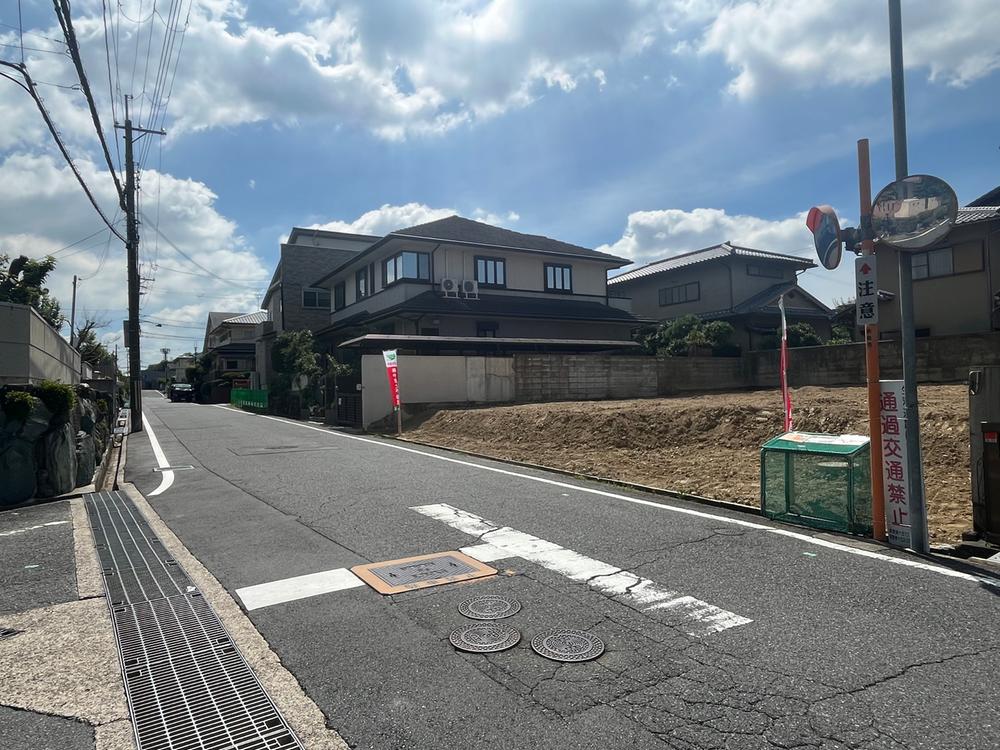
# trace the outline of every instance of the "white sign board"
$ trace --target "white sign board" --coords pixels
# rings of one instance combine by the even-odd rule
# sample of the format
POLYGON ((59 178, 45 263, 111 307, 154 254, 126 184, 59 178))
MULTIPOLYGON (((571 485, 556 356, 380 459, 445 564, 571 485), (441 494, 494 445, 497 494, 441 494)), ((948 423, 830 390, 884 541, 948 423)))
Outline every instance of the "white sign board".
POLYGON ((856 320, 858 326, 873 325, 878 324, 878 290, 875 255, 858 256, 855 261, 856 271, 856 320))
POLYGON ((885 492, 885 517, 888 540, 891 544, 902 547, 911 547, 910 504, 911 490, 909 482, 905 428, 905 410, 904 385, 902 380, 882 380, 880 384, 880 412, 883 476, 885 492))

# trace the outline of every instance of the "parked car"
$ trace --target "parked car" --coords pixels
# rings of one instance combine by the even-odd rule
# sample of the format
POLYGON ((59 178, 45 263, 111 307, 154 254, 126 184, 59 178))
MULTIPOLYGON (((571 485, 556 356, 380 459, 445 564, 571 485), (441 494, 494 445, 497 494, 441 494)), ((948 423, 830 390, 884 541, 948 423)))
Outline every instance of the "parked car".
POLYGON ((175 383, 170 386, 169 393, 169 398, 171 402, 183 401, 194 402, 194 391, 192 385, 185 383, 175 383))

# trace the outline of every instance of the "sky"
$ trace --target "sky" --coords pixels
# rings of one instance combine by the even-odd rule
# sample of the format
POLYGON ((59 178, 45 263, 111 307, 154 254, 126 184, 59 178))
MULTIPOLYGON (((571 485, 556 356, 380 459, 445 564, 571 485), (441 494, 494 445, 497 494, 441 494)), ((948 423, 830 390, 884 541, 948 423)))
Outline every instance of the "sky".
MULTIPOLYGON (((167 132, 140 139, 143 365, 201 347, 207 311, 255 311, 276 264, 280 243, 294 225, 376 234, 455 214, 610 252, 643 263, 726 241, 772 251, 815 257, 804 217, 811 205, 832 204, 847 226, 858 216, 857 139, 871 139, 873 192, 894 179, 886 3, 869 0, 325 0, 244 3, 231 0, 74 0, 72 18, 115 171, 120 170, 122 109, 128 95, 134 122, 167 132)), ((963 204, 1000 185, 1000 3, 995 0, 903 0, 909 172, 935 174, 951 183, 963 204)), ((58 259, 48 286, 69 313, 72 276, 79 275, 77 319, 97 318, 104 342, 119 345, 127 301, 125 248, 104 226, 55 146, 32 99, 13 82, 0 77, 0 252, 58 259)), ((26 65, 83 178, 113 223, 122 228, 111 172, 77 83, 51 2, 0 0, 0 59, 26 65)), ((851 263, 836 270, 812 269, 801 277, 802 286, 829 304, 853 297, 851 263)))

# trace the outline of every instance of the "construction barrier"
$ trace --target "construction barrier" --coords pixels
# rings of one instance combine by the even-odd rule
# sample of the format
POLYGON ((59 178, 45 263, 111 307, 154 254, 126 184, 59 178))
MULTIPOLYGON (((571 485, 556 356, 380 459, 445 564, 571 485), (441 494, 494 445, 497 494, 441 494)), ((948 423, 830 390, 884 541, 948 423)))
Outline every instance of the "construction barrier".
POLYGON ((268 408, 268 391, 264 390, 242 389, 232 388, 230 394, 230 403, 238 407, 265 410, 268 408))

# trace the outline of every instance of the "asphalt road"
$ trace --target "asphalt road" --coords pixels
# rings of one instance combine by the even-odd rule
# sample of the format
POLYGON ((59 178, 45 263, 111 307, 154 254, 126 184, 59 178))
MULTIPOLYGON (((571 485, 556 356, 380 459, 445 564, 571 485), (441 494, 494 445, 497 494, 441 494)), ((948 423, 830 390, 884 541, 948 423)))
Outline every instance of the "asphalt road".
POLYGON ((501 575, 386 597, 363 585, 251 610, 249 617, 350 746, 364 748, 850 748, 996 748, 1000 741, 1000 589, 985 581, 895 562, 870 545, 846 546, 838 539, 724 510, 654 498, 498 463, 209 406, 167 402, 150 392, 144 400, 147 417, 170 466, 192 465, 175 473, 172 486, 152 497, 162 478, 147 436, 129 438, 127 474, 194 555, 233 593, 250 586, 360 564, 492 543, 501 575), (456 606, 473 594, 504 594, 521 600, 523 611, 505 621, 523 633, 519 646, 490 656, 456 652, 447 639, 453 629, 469 623, 456 606), (608 650, 593 662, 561 665, 532 653, 531 636, 553 627, 579 628, 602 637, 608 650))

